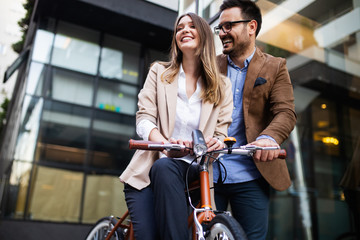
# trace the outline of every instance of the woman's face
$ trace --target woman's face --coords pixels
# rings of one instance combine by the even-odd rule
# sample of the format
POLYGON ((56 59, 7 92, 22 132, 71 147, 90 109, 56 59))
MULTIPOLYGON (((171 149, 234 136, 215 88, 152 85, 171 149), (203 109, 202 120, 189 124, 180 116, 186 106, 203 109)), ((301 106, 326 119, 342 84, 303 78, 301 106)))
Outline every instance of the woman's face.
POLYGON ((176 41, 177 45, 183 54, 190 51, 190 52, 194 51, 194 53, 199 46, 200 41, 198 33, 193 23, 191 18, 187 15, 183 17, 182 17, 179 22, 176 28, 176 41))

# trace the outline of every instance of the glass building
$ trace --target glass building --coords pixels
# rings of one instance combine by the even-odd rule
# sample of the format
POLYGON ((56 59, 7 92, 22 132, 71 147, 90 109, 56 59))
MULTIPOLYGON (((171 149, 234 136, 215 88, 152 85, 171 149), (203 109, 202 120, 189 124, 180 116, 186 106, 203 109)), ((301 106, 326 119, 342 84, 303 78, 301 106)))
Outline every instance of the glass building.
MULTIPOLYGON (((356 208, 359 217, 360 205, 360 57, 360 0, 302 0, 255 0, 262 12, 263 24, 257 39, 257 46, 266 52, 286 59, 294 89, 296 110, 298 117, 296 127, 287 141, 282 145, 288 152, 287 162, 293 184, 289 189, 283 192, 273 192, 271 198, 271 209, 268 239, 357 239, 354 233, 356 229, 360 229, 360 223, 354 219, 355 212, 346 202, 353 201, 352 207, 356 208), (353 200, 350 195, 356 195, 353 200), (348 196, 346 192, 353 193, 348 196)), ((195 11, 208 20, 212 27, 218 25, 219 10, 222 0, 181 0, 178 13, 195 11)), ((221 53, 222 48, 219 38, 215 36, 217 43, 217 52, 221 53)))
MULTIPOLYGON (((34 240, 46 227, 54 233, 53 239, 83 239, 91 224, 101 217, 122 212, 126 206, 118 177, 127 165, 133 153, 128 150, 127 143, 130 138, 135 138, 135 118, 137 95, 146 76, 149 65, 155 60, 164 60, 169 49, 173 24, 178 14, 191 11, 203 16, 213 26, 218 24, 220 0, 141 1, 109 0, 100 1, 92 0, 55 0, 51 1, 37 0, 29 30, 25 48, 14 67, 18 74, 7 123, 6 130, 1 134, 0 163, 0 198, 1 204, 0 239, 5 236, 9 239, 30 238, 23 233, 31 229, 34 240), (4 234, 11 232, 12 238, 4 234)), ((262 9, 263 25, 257 40, 257 47, 273 55, 286 58, 287 64, 294 87, 296 111, 298 116, 296 127, 282 147, 288 151, 287 162, 293 184, 288 190, 281 192, 272 191, 268 239, 339 239, 346 236, 355 239, 353 232, 360 227, 354 219, 343 190, 349 190, 359 194, 360 176, 360 26, 360 0, 257 0, 257 4, 262 9)), ((218 37, 214 35, 217 45, 217 52, 221 53, 222 48, 218 37)))
MULTIPOLYGON (((131 159, 134 150, 128 150, 128 139, 136 138, 135 127, 135 114, 137 110, 137 95, 145 79, 150 64, 155 60, 166 60, 171 41, 173 25, 177 16, 177 0, 175 10, 145 1, 135 1, 131 3, 127 1, 50 1, 37 0, 35 4, 33 15, 24 50, 17 61, 22 63, 17 65, 18 77, 6 128, 2 135, 0 172, 2 177, 1 188, 1 210, 0 239, 20 239, 22 233, 31 222, 32 233, 24 239, 44 239, 37 232, 41 232, 41 228, 50 227, 53 222, 67 227, 65 231, 68 235, 62 238, 84 239, 90 226, 103 216, 121 214, 126 207, 123 192, 123 185, 118 178, 131 159), (73 226, 77 226, 77 231, 69 231, 73 226), (14 226, 23 230, 11 231, 14 226)), ((54 236, 62 230, 54 227, 54 236)))

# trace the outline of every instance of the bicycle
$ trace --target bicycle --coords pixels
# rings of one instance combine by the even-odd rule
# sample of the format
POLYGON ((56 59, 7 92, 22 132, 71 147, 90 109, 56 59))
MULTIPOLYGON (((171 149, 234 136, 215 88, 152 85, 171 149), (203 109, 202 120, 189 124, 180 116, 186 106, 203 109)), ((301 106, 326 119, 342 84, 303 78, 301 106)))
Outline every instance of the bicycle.
MULTIPOLYGON (((199 180, 191 185, 186 184, 186 191, 188 195, 189 205, 193 208, 193 212, 188 216, 188 226, 192 231, 192 239, 203 240, 221 239, 246 240, 247 238, 240 224, 233 218, 229 212, 225 212, 213 210, 211 205, 209 173, 208 167, 211 159, 218 160, 219 156, 215 159, 214 154, 235 154, 251 156, 258 150, 270 150, 279 149, 276 147, 260 147, 251 145, 243 146, 236 148, 232 147, 236 140, 235 138, 229 137, 224 140, 227 147, 220 150, 216 150, 211 152, 207 152, 207 148, 202 133, 198 130, 193 130, 193 151, 197 159, 200 158, 199 166, 200 168, 199 180), (200 200, 196 207, 193 207, 189 193, 196 189, 200 189, 200 200)), ((133 240, 135 239, 132 225, 128 210, 119 219, 112 216, 101 218, 90 231, 86 239, 87 240, 103 239, 108 240, 112 239, 117 240, 133 240)), ((178 150, 186 148, 184 145, 156 142, 129 139, 129 149, 135 149, 159 151, 168 150, 178 150)), ((286 159, 286 150, 280 149, 279 158, 286 159)))

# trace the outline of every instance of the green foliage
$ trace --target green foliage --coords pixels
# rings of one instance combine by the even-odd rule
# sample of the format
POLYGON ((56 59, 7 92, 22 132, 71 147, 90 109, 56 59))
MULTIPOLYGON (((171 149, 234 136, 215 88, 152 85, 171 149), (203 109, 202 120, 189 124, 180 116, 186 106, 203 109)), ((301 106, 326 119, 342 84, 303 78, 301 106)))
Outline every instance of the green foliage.
POLYGON ((6 115, 8 108, 8 107, 10 100, 6 97, 3 102, 0 106, 1 109, 0 110, 1 111, 0 114, 0 134, 3 128, 6 123, 6 115))
POLYGON ((27 0, 23 5, 23 6, 26 11, 26 13, 24 17, 18 21, 18 25, 20 26, 22 34, 21 40, 13 44, 12 45, 13 50, 18 53, 19 53, 23 50, 25 42, 26 36, 30 22, 31 16, 33 11, 35 0, 27 0))

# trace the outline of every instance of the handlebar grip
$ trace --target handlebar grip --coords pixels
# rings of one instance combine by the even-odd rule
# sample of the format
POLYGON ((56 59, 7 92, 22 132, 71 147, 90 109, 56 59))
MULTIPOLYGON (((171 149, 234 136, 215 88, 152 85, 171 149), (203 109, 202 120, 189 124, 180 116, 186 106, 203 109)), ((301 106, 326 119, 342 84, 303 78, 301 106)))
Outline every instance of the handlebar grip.
POLYGON ((286 159, 287 155, 286 150, 284 149, 280 149, 280 152, 278 158, 282 159, 286 159))
POLYGON ((153 147, 149 148, 149 144, 165 144, 162 142, 156 142, 140 140, 136 140, 130 139, 129 142, 129 149, 133 149, 148 150, 161 151, 165 149, 164 147, 153 147))

